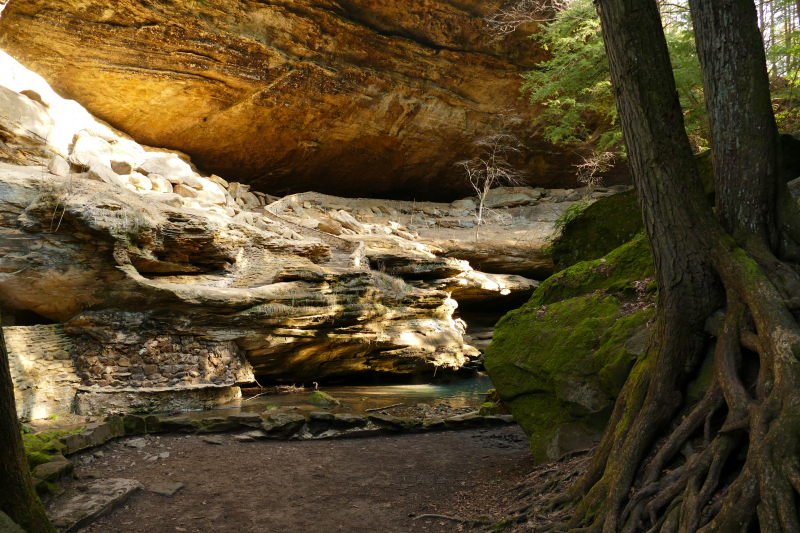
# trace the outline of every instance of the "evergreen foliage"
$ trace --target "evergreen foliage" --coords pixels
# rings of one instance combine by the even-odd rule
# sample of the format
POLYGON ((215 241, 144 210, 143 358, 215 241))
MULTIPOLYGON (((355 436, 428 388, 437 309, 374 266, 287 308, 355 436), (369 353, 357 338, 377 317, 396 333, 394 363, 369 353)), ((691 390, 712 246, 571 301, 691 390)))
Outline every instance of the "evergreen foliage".
MULTIPOLYGON (((522 90, 532 103, 543 107, 543 138, 557 146, 575 146, 589 144, 596 154, 587 160, 590 169, 579 169, 579 173, 593 174, 607 170, 615 160, 625 158, 625 150, 610 83, 608 65, 597 12, 592 0, 559 1, 548 10, 531 11, 530 17, 540 22, 539 31, 530 37, 550 52, 550 59, 539 64, 524 76, 522 90)), ((800 99, 800 32, 798 25, 798 3, 794 0, 764 0, 756 4, 772 81, 773 102, 779 129, 789 131, 800 130, 800 108, 796 105, 800 99)), ((692 24, 686 0, 667 1, 659 0, 664 28, 687 131, 694 150, 698 152, 708 147, 708 130, 700 69, 695 47, 692 24)))

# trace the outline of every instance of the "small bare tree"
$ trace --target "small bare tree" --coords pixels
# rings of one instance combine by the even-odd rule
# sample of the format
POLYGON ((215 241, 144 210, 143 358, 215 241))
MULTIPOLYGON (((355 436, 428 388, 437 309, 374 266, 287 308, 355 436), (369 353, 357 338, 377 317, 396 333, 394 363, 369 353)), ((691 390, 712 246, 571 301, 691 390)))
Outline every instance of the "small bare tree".
MULTIPOLYGON (((483 152, 476 158, 456 163, 456 165, 463 168, 465 175, 478 196, 479 202, 476 214, 476 226, 475 243, 477 248, 479 238, 479 230, 483 220, 487 195, 491 189, 497 186, 507 185, 512 186, 521 184, 524 173, 516 169, 509 163, 508 158, 511 154, 521 153, 524 146, 515 134, 509 133, 505 128, 499 133, 493 134, 475 141, 475 145, 482 148, 483 152)), ((509 122, 517 122, 521 119, 515 119, 509 122)))
POLYGON ((575 0, 509 0, 501 7, 484 18, 484 22, 489 33, 493 35, 493 40, 498 41, 517 30, 521 26, 531 23, 551 22, 565 16, 565 12, 575 0))
POLYGON ((619 155, 612 152, 600 152, 594 151, 588 157, 584 157, 584 163, 576 165, 578 181, 585 184, 588 189, 587 196, 590 196, 596 187, 602 184, 602 178, 599 174, 606 172, 613 167, 619 155))

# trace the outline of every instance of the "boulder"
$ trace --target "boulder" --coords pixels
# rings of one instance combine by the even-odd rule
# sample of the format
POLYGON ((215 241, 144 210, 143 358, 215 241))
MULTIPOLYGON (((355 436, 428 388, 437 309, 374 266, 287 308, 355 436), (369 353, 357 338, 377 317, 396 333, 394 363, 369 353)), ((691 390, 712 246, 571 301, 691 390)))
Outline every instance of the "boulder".
POLYGON ((312 392, 307 401, 309 403, 316 406, 323 407, 332 407, 340 404, 339 400, 326 393, 322 391, 316 391, 312 392))
POLYGON ((111 161, 111 167, 117 174, 122 175, 127 175, 131 174, 134 170, 134 166, 131 162, 127 161, 111 161))
POLYGON ((171 182, 182 183, 182 180, 194 178, 194 173, 191 167, 176 155, 167 153, 158 153, 154 154, 147 154, 147 159, 136 169, 141 173, 145 175, 154 173, 162 176, 171 182))
POLYGON ((551 249, 556 270, 562 270, 581 261, 599 259, 632 239, 643 230, 643 222, 634 189, 598 200, 581 211, 574 208, 572 217, 564 226, 559 237, 553 241, 551 249))
POLYGON ((70 173, 70 166, 68 162, 62 157, 58 155, 54 155, 48 164, 48 170, 53 174, 58 176, 65 177, 70 173))
POLYGON ((331 210, 328 214, 331 219, 339 223, 344 228, 346 228, 359 234, 369 233, 362 224, 346 211, 342 210, 331 210))
POLYGON ((243 192, 240 196, 240 198, 244 203, 243 207, 246 209, 252 209, 261 205, 261 203, 256 195, 251 192, 247 191, 248 192, 243 192))
MULTIPOLYGON (((197 199, 199 195, 198 191, 186 185, 178 184, 173 187, 173 192, 178 195, 185 198, 193 199, 197 199)), ((199 201, 198 204, 199 207, 199 201)))
POLYGON ((228 181, 225 180, 219 176, 212 174, 208 179, 220 185, 224 188, 226 189, 230 186, 229 185, 228 181))
POLYGON ((401 214, 395 208, 383 205, 382 205, 378 207, 380 211, 385 214, 392 218, 397 217, 401 214))
POLYGON ((152 191, 141 191, 141 195, 149 199, 172 207, 179 208, 183 206, 182 202, 182 198, 180 195, 173 193, 168 193, 152 191))
POLYGON ((296 413, 276 413, 268 416, 264 421, 261 428, 266 432, 269 437, 283 439, 297 432, 304 426, 306 419, 304 416, 296 413))
MULTIPOLYGON (((311 229, 320 229, 320 221, 316 219, 309 218, 305 218, 305 219, 298 221, 298 224, 304 227, 311 229)), ((329 233, 334 233, 331 231, 326 231, 329 233)))
POLYGON ((543 196, 539 190, 528 187, 500 187, 490 190, 487 194, 484 202, 486 207, 492 208, 509 207, 531 204, 543 196))
POLYGON ((179 491, 186 486, 182 483, 176 482, 174 483, 155 483, 147 486, 146 491, 165 497, 171 498, 179 491))
POLYGON ((150 173, 147 177, 150 181, 152 185, 152 190, 156 192, 163 193, 173 193, 173 186, 167 179, 160 175, 155 173, 150 173))
POLYGON ((245 193, 249 191, 250 186, 237 182, 231 182, 228 187, 228 192, 234 200, 238 199, 245 193))
POLYGON ((48 509, 48 515, 52 523, 59 531, 72 532, 80 530, 98 518, 111 512, 116 508, 124 504, 133 493, 143 488, 139 481, 127 479, 111 478, 99 480, 71 489, 57 499, 48 509))
POLYGON ((72 474, 75 465, 71 462, 66 460, 61 460, 59 461, 53 461, 42 464, 33 469, 32 475, 37 478, 49 482, 56 482, 72 474))
POLYGON ((136 189, 144 191, 149 191, 153 189, 152 181, 146 176, 137 172, 135 172, 126 176, 128 182, 136 188, 136 189))
POLYGON ((94 159, 98 160, 107 166, 111 167, 111 158, 114 153, 113 149, 107 141, 99 137, 84 132, 78 133, 71 155, 71 159, 74 163, 86 166, 90 166, 90 162, 94 159))
POLYGON ((197 190, 202 190, 203 186, 202 182, 200 180, 198 175, 190 175, 192 176, 187 175, 179 178, 179 182, 182 184, 197 190))
MULTIPOLYGON (((199 187, 196 198, 199 202, 204 203, 220 205, 225 205, 227 200, 227 195, 225 190, 218 184, 208 179, 200 177, 195 177, 199 187)), ((183 182, 186 185, 192 186, 187 182, 183 182)))
POLYGON ((642 294, 640 290, 654 274, 646 239, 640 236, 600 260, 576 264, 542 283, 525 306, 506 315, 496 326, 492 342, 486 350, 485 365, 502 401, 531 439, 531 450, 537 462, 552 461, 568 451, 591 447, 599 441, 616 399, 636 359, 642 352, 649 322, 654 313, 652 291, 642 294), (635 286, 633 280, 646 280, 635 286), (641 306, 641 297, 649 305, 641 306))
POLYGON ((8 517, 8 516, 0 510, 0 533, 25 533, 25 531, 8 517))
POLYGON ((119 177, 110 167, 96 160, 92 160, 91 163, 88 174, 89 179, 102 182, 116 187, 124 188, 125 184, 121 181, 119 177))
POLYGON ((335 235, 341 235, 343 232, 343 228, 341 224, 337 221, 329 218, 320 219, 316 229, 335 235))

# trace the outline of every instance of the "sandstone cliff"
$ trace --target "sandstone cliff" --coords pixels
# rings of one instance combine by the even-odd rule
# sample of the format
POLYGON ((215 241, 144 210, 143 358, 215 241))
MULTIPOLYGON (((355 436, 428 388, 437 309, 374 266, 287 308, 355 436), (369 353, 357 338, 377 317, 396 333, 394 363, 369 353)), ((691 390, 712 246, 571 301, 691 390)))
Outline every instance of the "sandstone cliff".
POLYGON ((519 98, 520 74, 544 56, 524 35, 514 35, 499 43, 491 43, 480 18, 498 4, 473 0, 343 0, 275 0, 271 1, 191 0, 157 3, 134 0, 84 0, 76 1, 14 0, 0 18, 0 47, 45 78, 61 95, 78 101, 96 116, 127 133, 141 143, 185 151, 199 167, 229 180, 253 184, 254 189, 279 195, 314 190, 341 195, 453 200, 470 191, 454 162, 475 156, 474 140, 499 129, 508 114, 523 118, 514 128, 529 149, 515 164, 528 171, 530 184, 549 187, 574 187, 573 153, 559 153, 536 139, 536 110, 519 98))

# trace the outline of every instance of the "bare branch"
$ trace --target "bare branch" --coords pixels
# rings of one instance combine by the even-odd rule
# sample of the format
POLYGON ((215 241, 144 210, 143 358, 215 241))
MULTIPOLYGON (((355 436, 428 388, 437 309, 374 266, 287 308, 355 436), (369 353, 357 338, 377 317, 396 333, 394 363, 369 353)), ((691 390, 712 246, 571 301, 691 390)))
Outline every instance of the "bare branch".
MULTIPOLYGON (((565 13, 576 0, 512 0, 483 19, 490 34, 494 36, 493 40, 500 40, 517 30, 521 26, 531 23, 542 23, 551 22, 559 18, 566 17, 565 13)), ((571 15, 569 18, 578 18, 571 15)))

